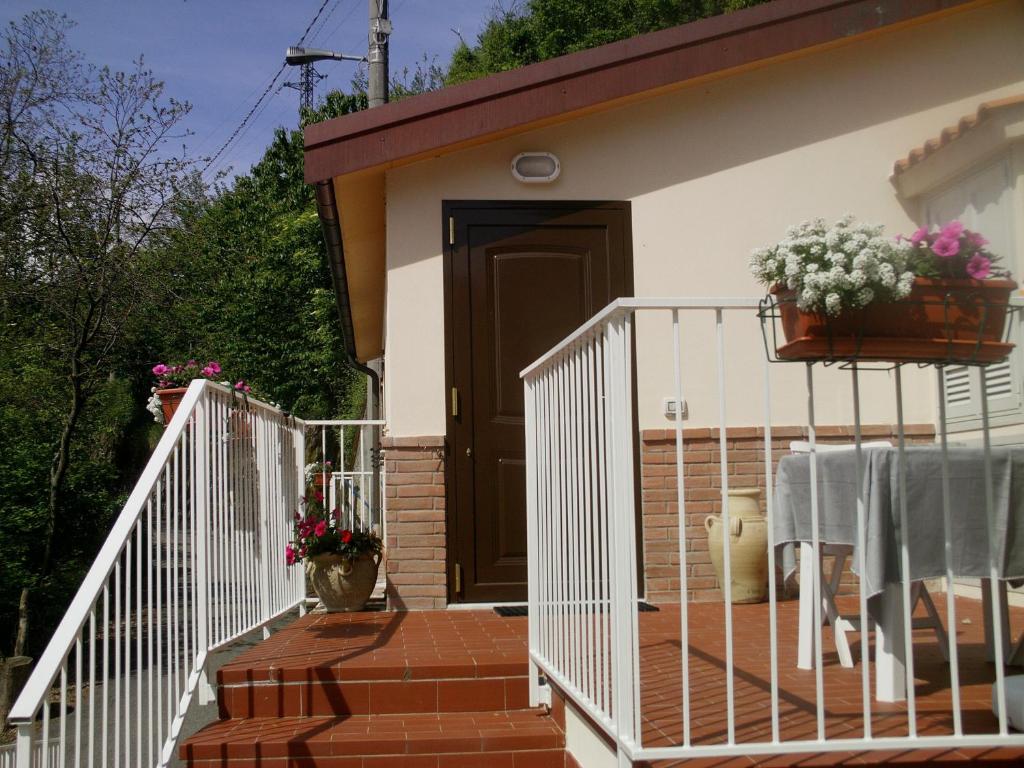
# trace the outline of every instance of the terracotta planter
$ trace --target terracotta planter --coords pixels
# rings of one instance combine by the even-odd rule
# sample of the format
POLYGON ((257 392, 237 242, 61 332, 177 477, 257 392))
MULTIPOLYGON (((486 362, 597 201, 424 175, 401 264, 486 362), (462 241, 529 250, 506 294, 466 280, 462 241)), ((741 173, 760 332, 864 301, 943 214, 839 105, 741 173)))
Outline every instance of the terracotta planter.
POLYGON ((158 389, 155 393, 159 396, 163 415, 165 428, 169 425, 175 413, 187 390, 186 387, 178 388, 158 389))
POLYGON ((862 309, 845 311, 834 318, 797 309, 794 291, 773 289, 778 301, 786 344, 776 349, 779 358, 791 360, 855 357, 864 360, 994 362, 1005 358, 1014 346, 1003 341, 1010 295, 1018 287, 1014 281, 1006 279, 979 280, 917 278, 910 295, 901 301, 872 304, 862 309))
MULTIPOLYGON (((767 521, 761 513, 759 504, 760 488, 737 488, 728 491, 730 522, 729 540, 731 594, 733 603, 754 603, 763 601, 767 593, 768 582, 767 521)), ((705 520, 705 527, 708 533, 709 552, 719 585, 724 585, 724 532, 721 518, 717 515, 709 515, 705 520)))
POLYGON ((313 588, 327 612, 350 612, 362 610, 372 593, 376 583, 381 556, 365 555, 351 560, 335 554, 325 554, 311 557, 306 563, 306 571, 313 588))

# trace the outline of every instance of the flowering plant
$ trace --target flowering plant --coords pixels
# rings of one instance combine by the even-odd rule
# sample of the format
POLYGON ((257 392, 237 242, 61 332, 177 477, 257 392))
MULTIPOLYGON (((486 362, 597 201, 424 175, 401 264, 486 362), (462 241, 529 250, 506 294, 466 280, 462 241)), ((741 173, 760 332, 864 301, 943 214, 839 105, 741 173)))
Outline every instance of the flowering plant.
POLYGON ((919 276, 961 279, 983 279, 1009 276, 1007 271, 995 268, 999 258, 985 249, 989 241, 978 233, 967 230, 960 221, 952 221, 933 231, 928 227, 921 227, 908 238, 901 238, 910 244, 913 269, 919 276))
POLYGON ((314 482, 315 476, 325 474, 330 475, 333 471, 333 464, 330 460, 312 462, 304 466, 304 471, 305 481, 307 486, 314 482))
POLYGON ((913 245, 908 241, 883 238, 883 226, 858 223, 851 214, 830 225, 820 218, 789 227, 784 240, 776 245, 755 249, 750 260, 751 273, 762 283, 772 289, 789 289, 795 293, 797 307, 803 311, 835 316, 844 310, 863 307, 874 301, 894 301, 905 297, 910 293, 915 276, 912 266, 913 245))
POLYGON ((305 514, 295 511, 294 516, 294 539, 285 546, 286 564, 291 565, 316 555, 335 554, 347 559, 355 559, 364 555, 380 555, 383 549, 382 539, 375 533, 368 530, 342 528, 340 524, 340 509, 335 509, 328 515, 323 506, 324 495, 319 491, 315 491, 312 496, 301 499, 305 514))
MULTIPOLYGON (((251 386, 244 379, 233 382, 224 376, 221 366, 217 361, 210 361, 203 366, 193 358, 184 363, 168 365, 160 362, 151 369, 155 382, 146 406, 147 410, 152 413, 156 422, 163 423, 164 419, 161 401, 157 391, 164 389, 187 387, 192 380, 205 379, 216 381, 221 378, 220 383, 244 395, 254 394, 251 386)), ((259 397, 275 408, 281 406, 264 397, 259 397)))

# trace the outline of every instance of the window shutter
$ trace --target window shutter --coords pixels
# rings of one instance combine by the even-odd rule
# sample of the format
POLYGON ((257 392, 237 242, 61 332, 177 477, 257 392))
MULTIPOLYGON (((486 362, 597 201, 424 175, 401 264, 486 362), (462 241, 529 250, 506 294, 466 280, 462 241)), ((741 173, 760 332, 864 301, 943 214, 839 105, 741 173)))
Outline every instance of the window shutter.
POLYGON ((957 365, 944 368, 943 373, 944 378, 947 419, 970 418, 978 409, 978 399, 973 395, 972 369, 967 366, 957 365))

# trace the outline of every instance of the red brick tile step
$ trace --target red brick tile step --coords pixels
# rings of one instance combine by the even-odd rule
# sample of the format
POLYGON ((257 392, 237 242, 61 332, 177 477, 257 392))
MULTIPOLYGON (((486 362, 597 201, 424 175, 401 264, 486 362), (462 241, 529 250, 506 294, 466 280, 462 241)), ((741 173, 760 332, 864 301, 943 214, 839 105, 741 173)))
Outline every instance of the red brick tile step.
POLYGON ((487 768, 564 767, 564 731, 544 712, 528 708, 526 621, 521 618, 502 618, 488 611, 369 612, 353 614, 309 614, 234 660, 218 671, 218 696, 221 719, 180 745, 180 757, 191 768, 248 768, 252 766, 271 768, 464 768, 481 765, 487 768))
POLYGON ((249 768, 291 768, 296 765, 321 768, 362 767, 388 768, 396 766, 449 768, 479 766, 489 768, 564 767, 564 735, 549 717, 537 710, 522 710, 514 712, 357 716, 341 718, 264 718, 218 721, 181 746, 181 758, 195 768, 249 768))
POLYGON ((221 718, 324 716, 418 713, 505 711, 528 707, 526 621, 521 618, 502 618, 490 611, 432 611, 428 612, 373 612, 350 614, 309 614, 219 670, 218 693, 221 718))

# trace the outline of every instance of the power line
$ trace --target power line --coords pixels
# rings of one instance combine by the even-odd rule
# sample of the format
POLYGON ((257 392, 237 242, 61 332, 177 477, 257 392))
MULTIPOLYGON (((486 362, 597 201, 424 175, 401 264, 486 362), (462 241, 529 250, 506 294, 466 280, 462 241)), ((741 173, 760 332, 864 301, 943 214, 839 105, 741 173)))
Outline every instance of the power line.
MULTIPOLYGON (((283 62, 270 83, 262 93, 257 101, 224 143, 203 167, 200 173, 205 173, 222 154, 231 143, 245 127, 276 84, 286 68, 287 64, 283 62)), ((320 17, 330 0, 323 0, 318 10, 299 39, 298 46, 303 44, 312 27, 320 17)))

